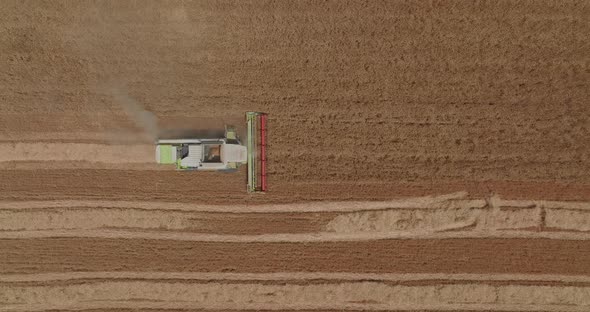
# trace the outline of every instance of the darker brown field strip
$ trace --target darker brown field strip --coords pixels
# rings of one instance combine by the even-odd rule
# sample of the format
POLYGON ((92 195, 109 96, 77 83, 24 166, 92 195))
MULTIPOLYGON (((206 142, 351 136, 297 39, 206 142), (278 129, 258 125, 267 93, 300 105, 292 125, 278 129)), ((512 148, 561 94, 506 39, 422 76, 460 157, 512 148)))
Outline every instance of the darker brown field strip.
POLYGON ((284 203, 306 201, 383 200, 407 197, 445 194, 460 191, 466 191, 473 197, 489 196, 493 192, 505 199, 590 200, 590 184, 566 184, 543 182, 488 182, 466 181, 460 182, 443 180, 434 182, 384 182, 332 183, 319 180, 306 182, 302 180, 298 182, 274 180, 270 175, 270 193, 257 196, 249 196, 245 191, 245 179, 244 172, 230 175, 221 173, 205 172, 200 173, 157 170, 59 169, 45 170, 2 170, 0 184, 0 200, 12 200, 89 199, 147 200, 183 202, 195 202, 211 204, 243 204, 284 203))
POLYGON ((120 271, 207 272, 248 272, 257 273, 280 272, 342 272, 389 273, 503 273, 590 275, 590 241, 579 241, 540 239, 462 239, 386 240, 355 242, 287 243, 230 243, 129 239, 44 238, 40 239, 0 239, 0 273, 28 273, 94 271, 120 271))

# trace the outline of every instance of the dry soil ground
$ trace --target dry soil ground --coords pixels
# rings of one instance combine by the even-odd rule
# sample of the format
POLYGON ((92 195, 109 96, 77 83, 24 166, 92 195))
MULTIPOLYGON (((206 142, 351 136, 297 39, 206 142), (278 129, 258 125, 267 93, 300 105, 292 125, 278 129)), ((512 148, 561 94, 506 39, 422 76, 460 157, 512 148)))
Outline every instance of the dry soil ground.
POLYGON ((8 1, 0 4, 0 311, 85 310, 250 310, 571 311, 590 311, 590 3, 586 1, 135 1, 8 1), (216 123, 233 122, 248 110, 269 112, 269 193, 261 195, 246 195, 244 171, 235 175, 168 171, 153 164, 153 147, 144 130, 140 111, 128 110, 135 100, 167 127, 187 127, 205 119, 216 123))

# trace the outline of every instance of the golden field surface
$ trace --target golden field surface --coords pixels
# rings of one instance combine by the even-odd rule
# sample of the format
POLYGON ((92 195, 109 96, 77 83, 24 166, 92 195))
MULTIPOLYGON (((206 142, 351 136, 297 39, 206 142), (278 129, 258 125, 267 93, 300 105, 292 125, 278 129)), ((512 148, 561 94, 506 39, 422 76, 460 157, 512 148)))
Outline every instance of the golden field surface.
POLYGON ((8 1, 0 5, 0 311, 335 311, 348 310, 413 311, 590 311, 590 5, 588 1, 207 1, 8 1), (244 168, 238 173, 182 172, 155 164, 149 117, 157 120, 160 128, 175 129, 241 123, 245 111, 268 112, 268 193, 247 194, 244 168))

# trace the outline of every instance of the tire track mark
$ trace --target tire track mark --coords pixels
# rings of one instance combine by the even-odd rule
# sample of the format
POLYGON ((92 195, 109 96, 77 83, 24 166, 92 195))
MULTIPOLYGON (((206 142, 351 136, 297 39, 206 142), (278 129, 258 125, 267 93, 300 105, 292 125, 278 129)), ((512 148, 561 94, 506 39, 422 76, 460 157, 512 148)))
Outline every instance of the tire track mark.
POLYGON ((392 281, 396 282, 423 281, 482 282, 517 282, 521 281, 543 283, 547 282, 570 283, 590 284, 590 275, 561 275, 539 274, 481 274, 409 273, 405 274, 387 273, 351 273, 329 272, 289 272, 255 273, 207 272, 130 272, 119 271, 115 272, 77 272, 55 273, 19 274, 0 274, 0 283, 33 282, 40 283, 45 282, 58 281, 93 280, 119 280, 137 279, 152 280, 171 280, 208 281, 214 280, 237 281, 310 281, 314 280, 361 281, 392 281))

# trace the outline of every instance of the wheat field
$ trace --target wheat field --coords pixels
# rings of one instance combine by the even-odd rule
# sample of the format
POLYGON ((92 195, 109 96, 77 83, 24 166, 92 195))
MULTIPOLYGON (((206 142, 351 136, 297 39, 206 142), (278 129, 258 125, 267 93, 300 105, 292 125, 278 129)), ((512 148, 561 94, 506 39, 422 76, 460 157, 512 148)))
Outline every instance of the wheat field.
POLYGON ((590 310, 590 85, 590 2, 586 1, 259 1, 9 1, 0 4, 0 311, 582 311, 590 310), (268 111, 268 193, 247 194, 245 173, 181 172, 154 164, 153 127, 183 131, 195 127, 242 123, 244 111, 268 111))

